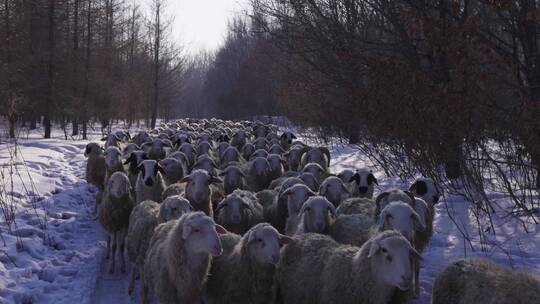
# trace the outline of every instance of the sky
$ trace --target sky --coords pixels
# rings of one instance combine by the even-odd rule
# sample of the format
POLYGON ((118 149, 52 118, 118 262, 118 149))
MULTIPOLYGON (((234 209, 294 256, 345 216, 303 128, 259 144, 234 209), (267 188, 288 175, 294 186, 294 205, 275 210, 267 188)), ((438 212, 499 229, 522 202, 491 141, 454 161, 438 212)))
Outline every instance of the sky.
POLYGON ((248 7, 249 0, 168 0, 167 6, 169 15, 174 16, 174 21, 172 25, 172 34, 175 40, 181 43, 187 54, 195 54, 201 50, 215 50, 221 45, 224 39, 227 27, 227 21, 233 17, 235 13, 242 12, 248 7))

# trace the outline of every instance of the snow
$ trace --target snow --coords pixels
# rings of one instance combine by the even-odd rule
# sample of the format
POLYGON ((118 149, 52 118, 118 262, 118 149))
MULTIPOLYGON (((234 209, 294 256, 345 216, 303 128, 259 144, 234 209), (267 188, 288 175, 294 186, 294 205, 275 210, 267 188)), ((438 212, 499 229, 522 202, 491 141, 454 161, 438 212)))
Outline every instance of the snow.
MULTIPOLYGON (((2 215, 0 225, 0 303, 139 303, 139 289, 137 285, 132 298, 127 295, 128 274, 109 274, 105 271, 107 263, 104 259, 106 235, 91 213, 95 201, 96 189, 84 182, 85 159, 82 152, 87 141, 77 139, 63 140, 63 134, 56 132, 53 139, 38 139, 38 134, 34 131, 18 141, 15 161, 10 165, 10 155, 15 152, 13 143, 0 143, 0 199, 4 202, 3 209, 13 208, 15 220, 9 228, 2 215), (15 172, 12 181, 9 174, 11 169, 15 172)), ((496 233, 491 235, 482 246, 478 232, 478 227, 472 216, 473 206, 461 197, 446 194, 436 207, 433 238, 423 254, 424 259, 421 264, 421 296, 412 303, 429 303, 431 290, 436 276, 450 261, 466 257, 482 257, 536 275, 540 274, 540 238, 538 225, 499 216, 502 212, 494 214, 496 233)), ((394 187, 405 189, 409 186, 396 178, 386 177, 383 171, 358 152, 354 146, 339 144, 330 145, 332 157, 331 171, 337 171, 364 167, 371 168, 380 182, 375 194, 394 187)), ((501 211, 510 203, 509 198, 494 192, 491 196, 498 201, 501 211)), ((91 140, 97 140, 98 135, 93 135, 91 140)))

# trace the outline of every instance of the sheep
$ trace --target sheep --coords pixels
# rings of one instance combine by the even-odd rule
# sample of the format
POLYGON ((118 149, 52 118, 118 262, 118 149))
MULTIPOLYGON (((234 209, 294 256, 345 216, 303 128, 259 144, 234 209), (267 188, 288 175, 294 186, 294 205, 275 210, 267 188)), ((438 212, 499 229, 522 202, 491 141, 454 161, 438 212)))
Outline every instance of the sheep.
POLYGON ((270 177, 271 170, 270 165, 266 158, 260 157, 256 157, 255 159, 247 163, 246 162, 247 170, 245 170, 246 180, 246 188, 255 192, 265 189, 268 187, 271 181, 271 175, 270 177))
POLYGON ((354 175, 356 173, 349 169, 344 169, 338 174, 337 175, 342 181, 348 185, 351 180, 351 179, 354 175))
POLYGON ((282 147, 278 144, 272 144, 267 150, 268 153, 270 154, 274 154, 281 155, 285 152, 282 147))
POLYGON ((179 219, 162 224, 157 227, 151 239, 142 274, 141 298, 143 303, 149 303, 148 294, 150 289, 154 290, 160 303, 201 303, 203 290, 208 276, 212 256, 219 256, 222 252, 222 247, 218 234, 226 233, 225 229, 219 225, 215 224, 211 217, 206 216, 203 212, 190 212, 185 214, 179 219))
POLYGON ((166 155, 165 146, 170 147, 173 145, 168 140, 158 139, 154 139, 152 142, 143 144, 142 148, 146 150, 149 159, 155 160, 159 160, 164 159, 166 155))
POLYGON ((251 155, 255 152, 256 149, 255 148, 251 143, 246 143, 241 150, 243 158, 247 160, 250 159, 251 155))
POLYGON ((221 165, 225 168, 229 163, 234 162, 240 162, 240 154, 236 147, 231 146, 227 148, 226 148, 224 152, 222 153, 220 157, 221 165))
POLYGON ((284 168, 283 168, 281 156, 277 154, 269 154, 267 157, 270 167, 270 176, 271 180, 273 180, 280 177, 283 173, 284 168))
MULTIPOLYGON (((131 274, 128 289, 128 295, 132 293, 135 279, 135 275, 139 266, 144 264, 144 260, 154 229, 158 224, 167 222, 167 221, 180 218, 183 214, 193 210, 191 204, 185 199, 179 196, 173 196, 164 200, 161 205, 153 201, 148 200, 142 202, 135 207, 131 213, 129 219, 129 226, 127 235, 128 245, 128 255, 131 265, 131 274)), ((144 269, 142 265, 140 269, 144 269)))
POLYGON ((244 181, 245 176, 241 169, 236 166, 231 165, 226 168, 221 172, 218 175, 223 178, 223 182, 224 190, 225 194, 227 195, 231 193, 236 189, 241 189, 245 188, 244 181))
POLYGON ((195 150, 193 146, 189 143, 184 143, 179 147, 178 151, 184 153, 189 161, 189 165, 191 168, 195 162, 195 150))
POLYGON ((117 245, 119 248, 118 256, 120 256, 121 266, 121 272, 125 273, 125 265, 124 250, 126 234, 128 227, 130 214, 134 205, 131 193, 131 187, 129 179, 125 173, 121 172, 116 172, 112 174, 107 183, 98 215, 98 220, 107 232, 107 258, 112 255, 112 261, 110 266, 109 273, 114 273, 115 267, 115 260, 117 252, 117 245))
POLYGON ((301 209, 299 214, 300 220, 294 235, 305 233, 315 233, 328 234, 335 215, 336 210, 333 204, 325 198, 321 196, 315 196, 307 199, 301 209))
POLYGON ((409 190, 414 196, 423 199, 428 205, 431 215, 434 215, 434 206, 438 203, 440 196, 440 192, 439 192, 435 183, 432 178, 417 178, 410 187, 409 190))
POLYGON ((214 176, 218 175, 216 170, 217 166, 215 162, 212 158, 205 154, 203 154, 197 158, 197 160, 193 166, 193 169, 202 169, 207 171, 210 175, 214 176))
POLYGON ((370 218, 376 219, 375 212, 376 204, 373 200, 366 198, 350 198, 345 200, 337 207, 336 212, 337 215, 358 214, 362 214, 370 218))
POLYGON ((124 157, 125 158, 130 156, 132 152, 141 150, 140 146, 139 146, 134 143, 129 143, 122 151, 122 157, 124 157))
MULTIPOLYGON (((219 142, 216 149, 217 151, 217 155, 221 156, 220 157, 220 162, 223 162, 222 157, 223 157, 223 153, 225 152, 227 148, 232 147, 228 142, 219 142)), ((239 150, 234 147, 232 148, 235 148, 237 152, 239 150)))
POLYGON ((320 147, 316 148, 310 148, 302 155, 300 165, 301 167, 305 167, 309 163, 316 163, 320 165, 326 172, 330 164, 331 159, 329 150, 325 147, 320 147))
POLYGON ((98 191, 94 212, 97 211, 97 206, 101 203, 101 198, 104 188, 106 170, 106 166, 105 159, 103 155, 103 151, 99 144, 95 143, 90 143, 86 145, 84 155, 88 158, 86 166, 85 177, 87 182, 97 187, 98 191))
POLYGON ((163 159, 158 162, 164 173, 163 176, 166 185, 170 185, 177 182, 184 177, 184 167, 181 161, 174 158, 168 158, 163 159))
POLYGON ((390 202, 395 201, 402 201, 413 205, 415 199, 413 195, 408 191, 403 191, 399 189, 391 189, 381 193, 376 197, 375 201, 376 203, 375 216, 379 215, 381 210, 390 202))
POLYGON ((141 146, 145 143, 151 141, 151 137, 150 136, 147 132, 143 131, 139 131, 132 139, 132 140, 136 145, 141 146))
POLYGON ((334 176, 329 176, 322 182, 320 186, 319 193, 327 199, 336 207, 338 207, 343 199, 349 194, 349 190, 342 181, 338 177, 334 176))
POLYGON ((285 234, 290 236, 294 235, 299 223, 300 219, 300 215, 301 209, 305 201, 310 197, 317 195, 306 186, 307 185, 301 184, 296 184, 285 190, 282 194, 283 196, 287 197, 287 215, 285 229, 285 234))
POLYGON ((187 183, 185 187, 185 196, 193 206, 195 210, 202 211, 209 216, 213 217, 212 200, 212 192, 211 183, 223 183, 220 179, 213 176, 209 174, 206 170, 197 169, 192 171, 189 175, 185 176, 179 183, 187 183))
POLYGON ((307 163, 302 170, 303 173, 307 172, 313 174, 316 178, 319 183, 321 183, 327 176, 325 169, 322 167, 317 163, 307 163))
POLYGON ((296 177, 292 177, 286 179, 278 189, 278 191, 263 191, 258 193, 259 202, 263 205, 265 220, 271 223, 282 234, 285 230, 287 217, 288 215, 288 195, 284 193, 287 189, 297 184, 303 184, 302 180, 296 177))
POLYGON ((180 161, 182 167, 182 171, 184 175, 187 174, 189 174, 190 170, 189 159, 183 152, 177 151, 168 155, 167 158, 173 158, 179 161, 180 161))
POLYGON ((257 149, 251 154, 249 159, 252 160, 256 158, 257 157, 262 157, 264 158, 268 157, 268 153, 269 154, 265 149, 257 149))
POLYGON ((419 255, 410 244, 400 233, 393 231, 385 231, 374 236, 361 247, 354 247, 346 245, 340 245, 327 236, 319 234, 304 234, 296 236, 293 241, 283 248, 276 272, 275 299, 280 296, 285 304, 293 303, 297 304, 364 303, 380 304, 388 303, 396 289, 405 290, 409 288, 412 279, 411 260, 420 259, 419 255))
POLYGON ((121 152, 119 148, 115 146, 111 146, 106 149, 104 154, 106 167, 105 179, 105 183, 107 183, 107 181, 111 175, 115 172, 125 172, 123 165, 121 152))
POLYGON ((304 149, 300 148, 291 148, 283 155, 285 158, 285 166, 286 170, 291 171, 297 171, 302 168, 300 168, 301 159, 303 152, 304 154, 304 149))
POLYGON ((374 186, 379 184, 372 172, 366 169, 358 169, 348 182, 352 184, 351 187, 351 192, 352 196, 356 197, 360 197, 373 198, 374 186))
POLYGON ((280 245, 285 245, 292 239, 281 234, 268 223, 262 223, 253 227, 242 237, 230 234, 222 235, 221 238, 225 253, 213 260, 207 287, 209 298, 209 303, 240 304, 262 304, 271 303, 272 297, 272 288, 275 266, 278 262, 280 257, 280 245))
POLYGON ((329 235, 336 241, 342 244, 346 244, 359 247, 369 240, 370 237, 374 234, 375 228, 375 221, 372 217, 361 214, 354 214, 342 214, 337 216, 330 227, 329 235))
POLYGON ((280 143, 283 148, 287 149, 291 146, 294 139, 298 139, 297 138, 292 132, 288 131, 284 132, 283 132, 280 137, 280 143))
POLYGON ((242 150, 242 148, 246 145, 246 141, 248 137, 248 133, 246 131, 242 130, 239 130, 234 133, 230 142, 231 145, 236 147, 237 149, 242 150))
POLYGON ((127 159, 125 160, 124 165, 128 165, 128 169, 127 172, 132 188, 132 193, 133 197, 136 197, 135 192, 137 179, 138 177, 138 171, 137 169, 140 164, 143 160, 147 159, 146 152, 142 151, 133 151, 127 159))
POLYGON ((163 168, 154 160, 143 160, 137 168, 138 175, 137 179, 135 192, 136 194, 136 202, 137 204, 145 200, 152 200, 157 202, 161 202, 162 193, 163 193, 166 187, 162 175, 164 172, 163 168))
POLYGON ((196 147, 196 150, 197 156, 205 155, 211 155, 212 151, 212 147, 210 143, 207 141, 200 141, 196 147))
POLYGON ((540 298, 540 280, 527 273, 514 271, 500 266, 491 261, 480 259, 463 259, 451 263, 436 277, 433 287, 432 304, 459 304, 482 303, 513 303, 517 304, 536 303, 540 298))
POLYGON ((319 190, 320 186, 320 185, 316 178, 312 173, 305 172, 301 174, 300 173, 299 177, 302 181, 303 180, 306 185, 314 192, 319 190))
POLYGON ((105 141, 104 147, 107 149, 109 147, 117 147, 120 149, 122 149, 123 148, 121 142, 122 144, 122 139, 115 134, 111 133, 101 139, 103 141, 105 141))
POLYGON ((260 205, 257 198, 251 191, 236 190, 220 202, 214 212, 216 215, 216 222, 224 227, 231 232, 242 235, 252 227, 264 220, 263 213, 263 208, 261 204, 260 205))

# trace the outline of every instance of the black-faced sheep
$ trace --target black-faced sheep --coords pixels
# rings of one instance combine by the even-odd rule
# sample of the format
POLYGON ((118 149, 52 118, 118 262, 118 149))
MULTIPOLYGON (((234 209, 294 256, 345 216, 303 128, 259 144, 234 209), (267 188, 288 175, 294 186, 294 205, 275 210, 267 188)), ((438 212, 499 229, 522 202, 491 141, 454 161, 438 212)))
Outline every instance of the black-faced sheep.
POLYGON ((378 185, 378 181, 370 170, 364 169, 360 169, 350 178, 349 182, 351 185, 351 195, 354 197, 361 197, 372 198, 375 186, 378 185))
POLYGON ((144 160, 138 167, 138 174, 135 191, 136 195, 136 203, 139 203, 145 200, 152 200, 158 202, 162 202, 162 194, 166 187, 162 175, 164 172, 160 165, 154 160, 144 160))

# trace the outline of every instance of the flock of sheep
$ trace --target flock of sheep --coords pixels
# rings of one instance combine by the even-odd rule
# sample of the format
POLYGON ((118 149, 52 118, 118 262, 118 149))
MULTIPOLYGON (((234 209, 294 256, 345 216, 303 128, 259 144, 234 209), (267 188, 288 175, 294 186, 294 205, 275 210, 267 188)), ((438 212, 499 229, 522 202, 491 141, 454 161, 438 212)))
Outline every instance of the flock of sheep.
MULTIPOLYGON (((104 148, 97 143, 88 143, 85 154, 88 158, 86 171, 87 181, 99 189, 96 201, 98 219, 108 233, 107 258, 111 258, 110 273, 115 271, 116 256, 120 261, 120 271, 126 272, 125 253, 126 242, 131 271, 128 293, 133 293, 135 279, 140 275, 142 303, 149 303, 151 291, 161 303, 401 303, 419 295, 419 274, 421 255, 433 232, 434 207, 441 195, 431 178, 418 178, 408 190, 392 189, 380 193, 373 199, 377 179, 368 169, 345 170, 336 174, 329 171, 330 153, 326 147, 312 147, 300 141, 289 131, 278 134, 278 127, 257 122, 236 122, 213 119, 181 119, 131 137, 128 132, 118 131, 107 135, 104 148)), ((531 276, 506 270, 486 260, 464 260, 450 264, 435 281, 432 303, 531 303, 540 301, 540 282, 531 276)))

